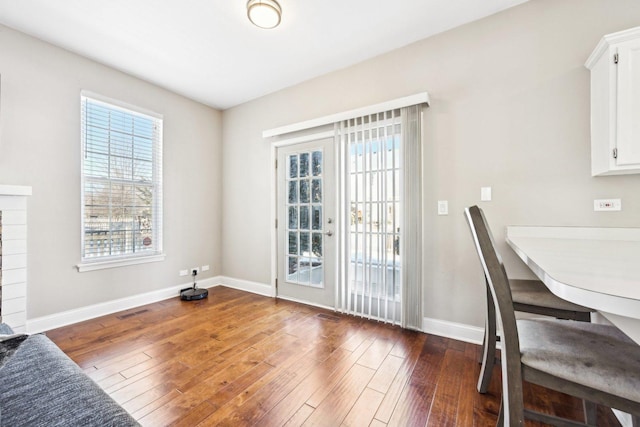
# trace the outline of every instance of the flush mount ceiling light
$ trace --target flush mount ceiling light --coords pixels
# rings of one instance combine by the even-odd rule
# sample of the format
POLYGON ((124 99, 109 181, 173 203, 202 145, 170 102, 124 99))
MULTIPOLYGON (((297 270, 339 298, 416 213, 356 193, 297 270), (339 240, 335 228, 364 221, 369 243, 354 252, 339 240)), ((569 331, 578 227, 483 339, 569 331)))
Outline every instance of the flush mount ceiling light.
POLYGON ((282 11, 280 6, 276 0, 249 0, 247 4, 247 15, 250 21, 255 25, 261 28, 266 29, 274 28, 280 24, 282 11))

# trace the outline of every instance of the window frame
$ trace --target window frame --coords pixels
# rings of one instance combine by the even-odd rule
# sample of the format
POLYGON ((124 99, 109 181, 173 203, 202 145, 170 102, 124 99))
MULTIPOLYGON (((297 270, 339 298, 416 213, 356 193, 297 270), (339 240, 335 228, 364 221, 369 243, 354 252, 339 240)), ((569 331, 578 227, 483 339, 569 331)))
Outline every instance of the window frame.
MULTIPOLYGON (((163 176, 162 169, 163 147, 163 116, 157 113, 120 101, 116 100, 91 92, 82 90, 80 96, 80 131, 81 135, 80 158, 80 166, 81 178, 80 187, 81 215, 80 254, 81 262, 76 266, 79 272, 91 271, 108 268, 127 266, 164 260, 163 245, 163 176), (85 233, 85 199, 86 193, 85 188, 86 178, 85 173, 86 125, 84 116, 87 101, 104 105, 113 110, 119 110, 128 114, 141 116, 153 120, 158 127, 157 132, 157 138, 154 138, 152 152, 152 180, 151 184, 153 197, 151 205, 152 213, 152 234, 155 245, 155 250, 142 253, 136 252, 113 255, 93 256, 87 257, 85 253, 86 238, 85 233)), ((114 182, 114 177, 107 177, 107 182, 114 182)), ((135 181, 132 175, 130 183, 135 185, 135 181)), ((123 183, 122 179, 119 183, 123 183)))

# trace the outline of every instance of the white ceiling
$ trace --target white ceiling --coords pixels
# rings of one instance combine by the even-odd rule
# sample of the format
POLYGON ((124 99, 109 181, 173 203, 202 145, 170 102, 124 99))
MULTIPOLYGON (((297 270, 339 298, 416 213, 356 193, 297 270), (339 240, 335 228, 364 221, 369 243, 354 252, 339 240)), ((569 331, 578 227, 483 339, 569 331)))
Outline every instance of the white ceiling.
POLYGON ((253 26, 246 17, 246 0, 0 0, 0 23, 171 90, 216 108, 225 109, 340 68, 345 67, 416 41, 527 1, 520 0, 279 0, 283 10, 282 24, 274 30, 263 30, 253 26))

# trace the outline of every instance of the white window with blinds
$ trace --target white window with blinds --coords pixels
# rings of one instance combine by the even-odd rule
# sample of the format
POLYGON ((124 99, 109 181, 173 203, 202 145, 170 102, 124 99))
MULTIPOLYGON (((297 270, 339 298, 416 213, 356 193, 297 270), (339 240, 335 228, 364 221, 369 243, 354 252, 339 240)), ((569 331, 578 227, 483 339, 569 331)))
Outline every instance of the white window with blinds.
POLYGON ((162 260, 162 116, 94 94, 83 92, 81 98, 82 180, 82 262, 77 266, 80 271, 162 260))

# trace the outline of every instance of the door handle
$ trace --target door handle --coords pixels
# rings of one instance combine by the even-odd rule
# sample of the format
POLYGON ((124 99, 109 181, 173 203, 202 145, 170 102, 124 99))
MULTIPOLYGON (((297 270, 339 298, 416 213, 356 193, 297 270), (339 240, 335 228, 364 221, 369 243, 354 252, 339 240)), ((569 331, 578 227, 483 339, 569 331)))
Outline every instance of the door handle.
POLYGON ((331 230, 329 230, 325 232, 326 235, 330 237, 334 234, 333 233, 331 230))

